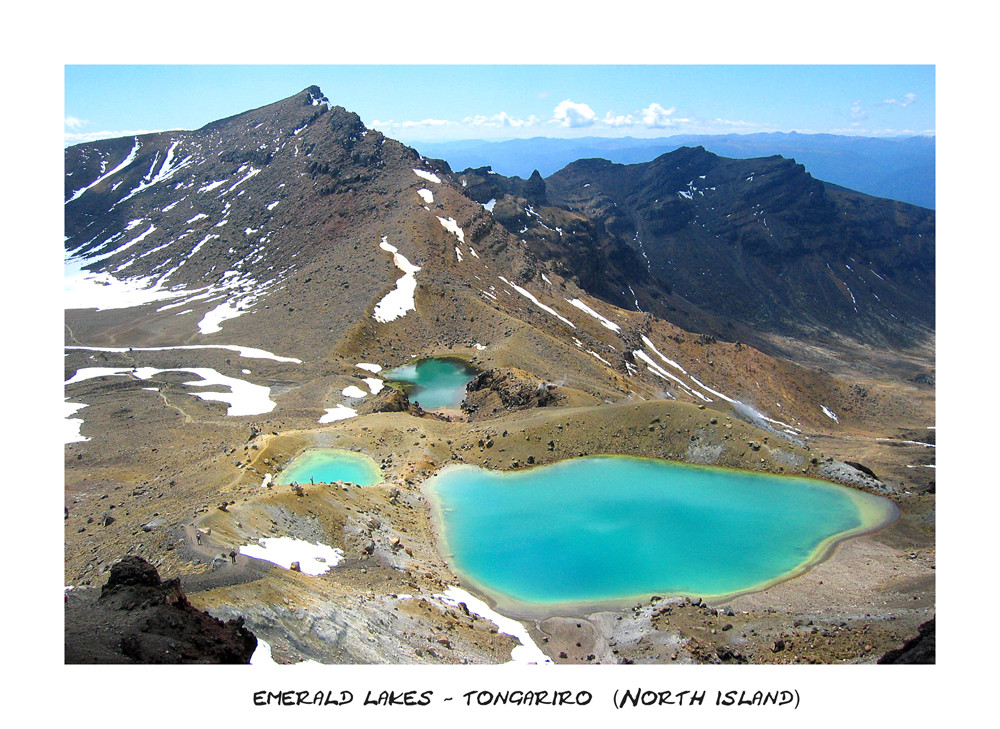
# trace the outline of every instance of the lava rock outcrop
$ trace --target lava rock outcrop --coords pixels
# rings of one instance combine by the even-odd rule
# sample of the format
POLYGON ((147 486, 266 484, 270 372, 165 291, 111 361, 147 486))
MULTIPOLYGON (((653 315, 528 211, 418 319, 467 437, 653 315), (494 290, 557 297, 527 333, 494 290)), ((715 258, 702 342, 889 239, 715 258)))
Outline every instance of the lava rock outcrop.
POLYGON ((181 589, 179 578, 161 580, 155 567, 142 558, 134 555, 126 557, 111 567, 109 579, 96 598, 92 589, 67 595, 65 610, 65 663, 70 664, 127 663, 150 664, 247 664, 257 646, 257 639, 243 624, 242 618, 224 622, 192 606, 181 589))

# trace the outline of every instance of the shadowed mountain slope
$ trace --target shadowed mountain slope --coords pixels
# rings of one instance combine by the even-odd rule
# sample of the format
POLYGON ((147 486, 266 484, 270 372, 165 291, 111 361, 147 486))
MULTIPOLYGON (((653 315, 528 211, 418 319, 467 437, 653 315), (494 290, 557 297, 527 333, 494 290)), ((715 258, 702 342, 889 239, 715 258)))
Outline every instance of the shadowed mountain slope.
POLYGON ((469 194, 479 200, 503 192, 492 209, 510 230, 523 237, 540 257, 554 260, 579 273, 582 287, 621 306, 649 311, 687 327, 730 339, 749 338, 760 331, 805 338, 841 335, 874 345, 907 345, 924 339, 934 328, 934 211, 864 195, 816 180, 792 160, 776 157, 746 160, 723 159, 699 147, 678 149, 648 163, 621 165, 598 159, 578 160, 535 186, 535 208, 528 201, 523 180, 492 175, 486 167, 461 173, 470 178, 469 194), (582 245, 573 237, 583 230, 587 242, 582 245))

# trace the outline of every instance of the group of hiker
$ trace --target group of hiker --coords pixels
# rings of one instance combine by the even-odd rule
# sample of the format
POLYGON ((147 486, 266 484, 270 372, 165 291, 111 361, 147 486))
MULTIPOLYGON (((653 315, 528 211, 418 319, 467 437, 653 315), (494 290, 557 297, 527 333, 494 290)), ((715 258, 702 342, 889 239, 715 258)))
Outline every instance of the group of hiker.
MULTIPOLYGON (((200 545, 202 542, 203 538, 206 534, 211 535, 211 529, 204 533, 200 528, 196 528, 195 533, 196 543, 200 545)), ((232 548, 226 556, 223 552, 223 557, 228 556, 232 564, 237 564, 237 556, 238 552, 232 548)))

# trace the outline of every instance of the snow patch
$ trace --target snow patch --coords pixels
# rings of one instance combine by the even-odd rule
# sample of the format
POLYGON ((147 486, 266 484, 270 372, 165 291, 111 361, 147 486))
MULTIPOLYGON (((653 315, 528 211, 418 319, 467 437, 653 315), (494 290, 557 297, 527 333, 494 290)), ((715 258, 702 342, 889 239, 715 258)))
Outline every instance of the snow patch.
POLYGON ((235 183, 223 193, 223 195, 227 194, 232 191, 244 182, 248 180, 256 175, 261 172, 261 169, 251 167, 250 171, 242 178, 235 183))
POLYGON ((81 430, 84 420, 79 418, 71 418, 71 416, 81 409, 88 406, 86 403, 76 403, 64 401, 64 416, 65 420, 64 433, 64 444, 89 441, 90 439, 82 436, 81 430))
POLYGON ((169 179, 178 171, 192 164, 192 156, 188 156, 178 164, 174 165, 174 152, 181 140, 176 140, 169 148, 159 169, 154 175, 155 160, 149 172, 134 189, 116 203, 114 207, 146 189, 169 179))
POLYGON ((178 368, 158 369, 149 367, 137 368, 127 368, 92 367, 80 369, 68 380, 63 384, 67 385, 97 377, 128 375, 141 380, 148 380, 163 372, 189 372, 203 379, 181 383, 190 387, 203 387, 217 385, 229 388, 229 392, 204 391, 189 393, 204 400, 220 401, 228 404, 227 416, 255 415, 272 411, 276 407, 276 403, 270 399, 270 388, 223 375, 212 368, 178 368))
POLYGON ((436 216, 444 228, 454 234, 460 242, 464 244, 464 232, 460 226, 458 226, 456 221, 454 218, 450 217, 446 219, 439 216, 436 216))
POLYGON ((368 385, 371 394, 378 394, 384 387, 384 382, 377 378, 373 378, 362 378, 364 382, 368 385))
POLYGON ((97 185, 104 180, 114 175, 132 163, 136 158, 141 145, 138 139, 134 137, 134 145, 132 149, 123 161, 117 166, 109 172, 100 176, 89 185, 74 192, 72 196, 66 200, 65 204, 77 199, 90 189, 97 185))
POLYGON ((561 320, 572 328, 576 328, 572 322, 559 314, 553 309, 542 303, 533 295, 525 289, 512 283, 505 278, 501 276, 498 278, 523 296, 527 298, 539 308, 561 320))
POLYGON ((521 645, 516 647, 512 650, 510 663, 523 664, 552 664, 551 660, 541 651, 531 638, 526 628, 519 622, 498 613, 487 605, 484 601, 472 595, 459 587, 448 586, 443 594, 434 596, 449 605, 456 607, 461 603, 465 603, 469 611, 486 620, 493 622, 501 633, 509 635, 520 641, 521 645))
POLYGON ((347 407, 344 405, 340 404, 333 408, 325 408, 325 414, 317 422, 323 424, 350 418, 357 415, 356 410, 347 407))
POLYGON ((76 346, 64 346, 68 350, 79 350, 109 352, 156 351, 207 349, 223 349, 237 352, 241 357, 252 358, 269 359, 279 362, 302 363, 302 360, 296 358, 279 356, 265 350, 239 345, 182 345, 178 346, 146 347, 98 347, 76 346))
POLYGON ((592 355, 599 360, 610 367, 612 367, 611 363, 606 360, 597 353, 591 350, 587 350, 588 353, 592 355))
POLYGON ((647 336, 643 335, 642 338, 643 342, 663 361, 678 370, 683 374, 687 375, 688 374, 684 368, 677 363, 663 355, 652 343, 647 336))
POLYGON ((203 193, 211 191, 225 184, 228 181, 224 179, 219 181, 214 181, 198 189, 197 193, 203 193))
POLYGON ((266 537, 258 540, 257 544, 244 545, 239 548, 239 553, 251 557, 268 561, 289 569, 293 562, 299 562, 301 572, 313 576, 326 573, 330 568, 338 565, 344 558, 344 551, 319 543, 313 543, 288 537, 266 537))
POLYGON ((378 321, 384 323, 392 321, 403 316, 409 311, 415 311, 415 292, 416 286, 415 273, 421 270, 419 266, 413 265, 393 246, 387 242, 387 236, 383 236, 382 240, 379 246, 382 250, 393 253, 393 264, 405 274, 396 281, 395 288, 379 301, 374 308, 373 317, 378 321))
POLYGON ((161 288, 162 282, 156 280, 154 276, 119 279, 107 272, 95 273, 83 269, 84 261, 67 261, 64 268, 63 293, 64 309, 90 309, 103 310, 129 308, 163 300, 181 297, 186 292, 172 292, 161 288))
MULTIPOLYGON (((258 644, 256 649, 250 659, 249 665, 258 666, 262 665, 267 666, 285 665, 279 664, 273 659, 270 645, 258 636, 258 644)), ((322 665, 317 662, 312 660, 304 660, 296 663, 286 665, 322 665)))
POLYGON ((248 301, 225 301, 207 312, 198 323, 199 332, 203 334, 209 334, 221 331, 221 325, 224 321, 238 317, 252 304, 248 301))
POLYGON ((646 363, 648 369, 662 379, 673 381, 690 394, 694 395, 707 402, 712 402, 701 393, 694 390, 677 377, 669 373, 656 363, 652 359, 644 350, 634 350, 633 355, 639 359, 646 363))
POLYGON ((936 448, 936 445, 918 441, 887 438, 876 438, 875 441, 888 442, 895 442, 905 444, 913 445, 917 445, 929 448, 936 448))
POLYGON ((440 184, 441 180, 438 176, 433 173, 426 171, 414 168, 413 171, 417 176, 433 183, 440 184))
POLYGON ((620 326, 612 322, 592 309, 579 299, 568 300, 572 305, 598 320, 602 325, 608 329, 616 332, 620 332, 620 326))

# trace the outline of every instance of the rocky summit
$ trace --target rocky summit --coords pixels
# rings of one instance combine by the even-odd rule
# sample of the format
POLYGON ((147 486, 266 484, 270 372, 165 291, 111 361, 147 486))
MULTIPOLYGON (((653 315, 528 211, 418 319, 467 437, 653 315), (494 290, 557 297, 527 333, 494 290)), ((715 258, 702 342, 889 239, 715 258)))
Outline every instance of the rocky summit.
MULTIPOLYGON (((110 604, 120 560, 130 554, 153 566, 176 599, 219 620, 238 620, 282 663, 493 663, 510 661, 515 646, 531 647, 532 662, 871 662, 915 637, 934 612, 934 213, 825 184, 783 157, 730 161, 699 148, 681 149, 637 166, 583 159, 548 177, 504 178, 483 167, 459 172, 367 127, 312 86, 286 99, 188 131, 164 132, 76 145, 65 151, 65 585, 70 585, 66 632, 86 652, 82 603, 110 604), (505 471, 603 452, 827 479, 890 497, 901 514, 891 527, 844 542, 823 562, 795 578, 718 604, 676 596, 654 596, 634 606, 538 616, 513 624, 461 586, 435 530, 433 505, 421 486, 438 469, 461 462, 505 471), (475 371, 460 407, 424 409, 385 373, 427 357, 461 358, 475 371), (363 453, 380 468, 382 483, 285 483, 281 472, 304 450, 327 447, 363 453)), ((130 660, 154 662, 166 655, 142 637, 128 641, 130 660)), ((88 661, 118 661, 96 644, 88 661)))

